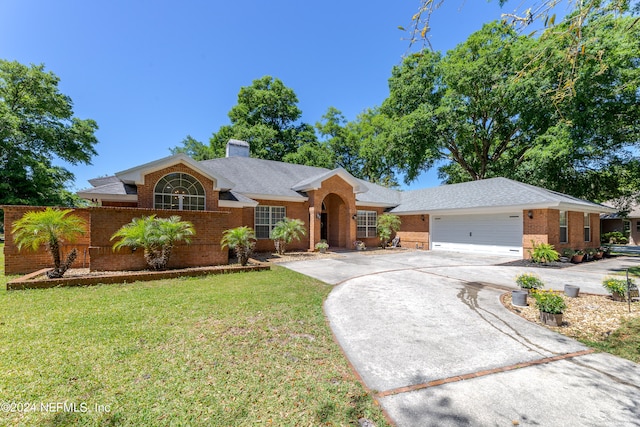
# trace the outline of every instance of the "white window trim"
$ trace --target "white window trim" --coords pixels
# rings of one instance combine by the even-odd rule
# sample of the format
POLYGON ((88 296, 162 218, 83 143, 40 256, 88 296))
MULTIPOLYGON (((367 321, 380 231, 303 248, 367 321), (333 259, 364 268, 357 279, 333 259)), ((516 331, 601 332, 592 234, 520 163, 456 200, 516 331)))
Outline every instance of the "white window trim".
POLYGON ((271 238, 271 234, 274 227, 277 222, 274 218, 274 210, 278 209, 278 210, 282 209, 283 213, 282 218, 286 217, 286 206, 272 206, 260 205, 255 207, 254 212, 254 228, 257 239, 262 240, 266 240, 271 238), (258 211, 261 209, 268 209, 268 223, 258 223, 258 211), (258 226, 269 226, 269 234, 267 237, 263 237, 258 236, 258 226))
POLYGON ((568 211, 559 211, 560 213, 559 223, 560 223, 559 227, 560 231, 559 235, 560 243, 568 243, 569 239, 568 232, 568 211), (565 230, 565 239, 563 242, 562 237, 562 231, 563 227, 565 230), (565 221, 565 225, 562 225, 562 215, 564 212, 565 221))
MULTIPOLYGON (((202 184, 196 177, 188 173, 182 172, 172 172, 167 174, 166 174, 155 182, 153 196, 153 203, 154 209, 173 210, 177 210, 181 211, 184 210, 184 197, 189 197, 202 200, 202 209, 189 209, 187 210, 202 211, 206 210, 206 193, 202 184), (159 183, 168 176, 173 174, 185 175, 193 179, 199 186, 203 194, 188 194, 168 193, 156 192, 159 183), (158 207, 156 200, 156 196, 160 196, 164 198, 165 196, 176 197, 178 198, 178 209, 173 209, 166 207, 158 207)), ((160 204, 164 206, 166 204, 162 203, 160 204)))
POLYGON ((356 227, 357 231, 357 238, 370 238, 377 237, 377 211, 363 210, 357 210, 357 223, 356 227), (375 218, 374 225, 370 225, 369 221, 371 216, 375 218), (357 230, 363 227, 365 228, 364 234, 357 230), (365 225, 360 225, 363 221, 365 225))
POLYGON ((584 234, 585 238, 588 234, 588 239, 589 240, 585 239, 585 242, 591 242, 591 227, 590 222, 591 224, 590 218, 590 214, 588 213, 584 213, 584 234), (587 231, 588 229, 588 233, 587 235, 587 231))

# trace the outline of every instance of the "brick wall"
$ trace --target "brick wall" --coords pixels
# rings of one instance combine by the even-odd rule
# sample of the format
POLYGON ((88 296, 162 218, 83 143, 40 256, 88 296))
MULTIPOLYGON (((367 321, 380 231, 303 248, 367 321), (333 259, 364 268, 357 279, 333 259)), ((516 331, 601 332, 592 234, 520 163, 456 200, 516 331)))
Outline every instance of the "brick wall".
MULTIPOLYGON (((20 252, 15 245, 11 231, 14 222, 22 217, 26 213, 30 211, 42 211, 46 207, 20 206, 2 206, 5 216, 4 220, 5 238, 4 254, 5 256, 5 274, 8 275, 28 273, 53 266, 53 261, 51 255, 42 247, 37 251, 33 251, 29 248, 23 247, 20 252)), ((73 213, 86 221, 87 225, 87 233, 73 243, 69 242, 65 242, 61 247, 62 259, 66 258, 67 254, 75 247, 78 252, 78 257, 72 266, 77 267, 88 266, 90 259, 88 250, 90 241, 89 232, 91 220, 88 209, 76 209, 73 213)))
POLYGON ((138 207, 138 203, 136 202, 125 202, 107 201, 103 201, 100 206, 107 207, 130 207, 134 208, 138 207))
MULTIPOLYGON (((229 212, 189 211, 174 211, 131 208, 105 207, 93 207, 84 209, 75 209, 73 213, 87 220, 88 233, 74 244, 67 244, 62 247, 63 257, 74 247, 78 249, 78 257, 72 267, 90 267, 91 271, 110 270, 139 270, 147 268, 142 249, 133 252, 128 247, 114 252, 110 238, 121 226, 130 222, 133 218, 155 214, 159 217, 168 217, 177 213, 182 219, 193 222, 196 233, 190 245, 180 243, 175 246, 169 264, 169 268, 217 265, 228 263, 228 251, 220 249, 220 241, 224 230, 228 228, 229 212)), ((5 274, 24 274, 52 266, 51 256, 42 249, 36 252, 26 250, 18 251, 13 241, 11 233, 7 232, 5 238, 5 274)), ((10 230, 14 221, 30 210, 43 210, 43 207, 4 206, 5 216, 5 229, 10 230)))
POLYGON ((321 240, 321 222, 315 215, 322 213, 322 204, 324 200, 327 211, 328 221, 329 245, 352 249, 352 244, 356 239, 356 222, 352 218, 361 207, 356 208, 355 197, 352 186, 339 176, 335 175, 322 182, 321 188, 309 192, 310 231, 311 237, 308 242, 308 247, 311 251, 315 248, 315 244, 321 240))
POLYGON ((178 164, 147 174, 144 179, 145 183, 137 186, 138 200, 138 207, 143 208, 154 208, 154 190, 157 183, 161 178, 170 173, 179 172, 190 174, 194 177, 203 185, 205 192, 205 209, 208 211, 214 211, 218 209, 219 192, 213 190, 214 186, 212 180, 194 171, 190 168, 183 164, 178 164))
POLYGON ((429 248, 429 215, 404 215, 400 216, 401 222, 402 220, 400 231, 397 233, 401 240, 400 241, 401 246, 407 248, 416 248, 428 250, 429 248))
POLYGON ((174 215, 179 215, 182 220, 193 222, 196 233, 191 240, 191 244, 179 243, 174 247, 169 263, 168 268, 206 266, 224 264, 228 262, 228 252, 221 249, 220 244, 223 231, 228 228, 228 213, 224 212, 192 211, 174 211, 133 208, 102 208, 90 208, 92 220, 91 225, 91 245, 90 250, 92 271, 113 270, 139 270, 148 268, 141 249, 133 252, 128 248, 123 248, 118 251, 113 251, 110 237, 122 226, 130 222, 133 218, 155 214, 160 218, 164 218, 174 215))
POLYGON ((528 218, 528 211, 523 211, 523 246, 525 258, 530 258, 529 252, 532 248, 532 241, 536 243, 547 243, 552 244, 557 251, 562 253, 563 249, 581 249, 599 247, 600 225, 599 214, 595 213, 590 213, 591 231, 591 241, 585 243, 584 236, 584 221, 583 212, 567 211, 567 243, 560 243, 560 211, 553 209, 538 209, 532 211, 533 215, 532 219, 528 218))

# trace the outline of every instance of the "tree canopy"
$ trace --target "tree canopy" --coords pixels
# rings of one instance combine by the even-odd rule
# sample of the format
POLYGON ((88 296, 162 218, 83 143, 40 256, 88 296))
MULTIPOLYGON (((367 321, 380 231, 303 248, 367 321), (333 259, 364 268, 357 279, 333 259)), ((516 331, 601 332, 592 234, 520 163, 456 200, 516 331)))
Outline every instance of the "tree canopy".
POLYGON ((639 138, 638 108, 640 95, 637 62, 640 56, 639 27, 631 25, 634 18, 605 16, 592 18, 583 28, 583 36, 589 39, 589 49, 595 51, 579 55, 574 63, 558 60, 570 43, 558 32, 547 32, 538 39, 518 35, 511 27, 498 22, 486 25, 466 41, 445 55, 427 50, 408 56, 401 66, 395 67, 389 82, 390 95, 380 110, 390 121, 385 143, 386 151, 406 173, 409 181, 422 171, 438 165, 440 177, 449 183, 500 176, 509 177, 582 197, 603 200, 618 195, 623 170, 633 165, 639 138), (560 98, 556 96, 563 73, 579 76, 572 87, 576 95, 560 98), (521 72, 524 66, 534 68, 535 72, 521 72))
POLYGON ((62 167, 53 165, 52 160, 56 157, 71 164, 88 163, 96 153, 94 145, 98 142, 95 133, 98 127, 94 120, 74 118, 72 100, 58 90, 59 78, 51 72, 45 71, 44 65, 25 65, 0 59, 0 204, 49 205, 69 205, 72 197, 65 187, 73 178, 73 174, 62 167))

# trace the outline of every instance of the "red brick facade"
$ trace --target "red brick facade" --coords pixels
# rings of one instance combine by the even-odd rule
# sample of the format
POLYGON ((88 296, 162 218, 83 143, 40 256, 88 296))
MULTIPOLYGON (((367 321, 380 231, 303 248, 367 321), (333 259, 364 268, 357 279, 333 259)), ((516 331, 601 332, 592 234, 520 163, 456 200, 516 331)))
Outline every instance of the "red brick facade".
POLYGON ((590 241, 585 241, 584 212, 567 211, 567 242, 560 242, 560 211, 553 209, 536 209, 528 211, 523 211, 523 249, 525 258, 530 258, 530 251, 533 247, 533 243, 547 243, 552 244, 557 251, 561 253, 563 249, 577 249, 594 248, 600 246, 600 223, 599 214, 595 213, 588 214, 590 219, 590 241), (532 218, 529 218, 530 211, 532 218))
POLYGON ((429 249, 429 215, 406 215, 400 216, 401 222, 401 227, 399 232, 397 233, 400 238, 401 247, 417 249, 429 249))
MULTIPOLYGON (((108 270, 141 270, 147 268, 142 249, 134 252, 127 248, 113 252, 111 237, 121 226, 130 222, 133 218, 155 214, 159 217, 167 217, 177 214, 183 219, 193 223, 196 233, 190 245, 179 243, 175 246, 169 264, 169 268, 204 266, 224 264, 228 263, 228 251, 221 249, 219 244, 224 230, 228 228, 228 213, 222 212, 182 211, 178 213, 174 211, 132 208, 93 207, 84 209, 75 209, 73 213, 87 220, 88 231, 83 238, 73 244, 66 244, 62 246, 63 257, 75 247, 78 251, 78 257, 73 266, 77 268, 88 267, 93 271, 108 270)), ((5 274, 21 274, 28 273, 52 266, 51 256, 41 248, 37 253, 24 248, 19 252, 15 246, 10 232, 7 232, 5 244, 5 274)), ((14 206, 4 206, 6 230, 11 230, 13 222, 28 211, 45 209, 38 207, 14 206)))
POLYGON ((180 163, 145 175, 144 180, 144 184, 137 185, 138 199, 138 207, 143 208, 154 208, 154 194, 155 186, 161 178, 170 173, 179 172, 186 173, 194 177, 203 185, 205 192, 205 210, 210 211, 214 211, 218 209, 219 192, 213 190, 214 185, 212 180, 198 173, 187 166, 180 163))
MULTIPOLYGON (((129 248, 114 252, 110 238, 116 230, 136 217, 154 214, 160 217, 178 215, 194 224, 196 235, 190 245, 177 244, 168 267, 207 266, 228 263, 228 250, 219 248, 224 230, 244 225, 255 228, 254 207, 237 208, 219 207, 219 192, 215 191, 213 181, 183 164, 179 164, 146 174, 144 183, 137 185, 138 197, 137 207, 130 207, 131 202, 104 202, 103 206, 75 210, 75 214, 87 220, 88 233, 75 244, 67 244, 61 247, 64 255, 74 247, 78 249, 78 257, 74 267, 86 266, 93 270, 137 270, 146 268, 141 249, 133 254, 129 248), (206 194, 205 211, 186 211, 154 210, 154 189, 159 179, 171 172, 180 172, 192 175, 203 185, 206 194)), ((285 206, 287 217, 302 220, 308 229, 307 235, 289 245, 289 250, 312 250, 322 238, 323 229, 330 247, 352 249, 354 240, 363 240, 368 247, 379 246, 378 237, 357 238, 357 210, 375 211, 379 217, 385 210, 380 207, 357 206, 353 186, 339 174, 334 174, 321 183, 319 188, 307 192, 308 200, 299 202, 262 199, 256 200, 261 206, 285 206)), ((559 211, 552 209, 535 209, 523 212, 523 237, 524 258, 528 258, 532 243, 550 243, 559 251, 565 248, 580 249, 599 246, 600 227, 599 214, 590 214, 590 242, 584 239, 584 217, 582 212, 568 212, 567 243, 560 243, 559 211)), ((41 250, 35 253, 25 250, 19 252, 15 246, 10 231, 13 223, 27 211, 45 209, 39 207, 5 206, 5 274, 27 273, 51 266, 50 255, 41 250)), ((430 240, 429 215, 401 215, 401 229, 398 233, 403 247, 429 249, 430 240)), ((256 244, 256 251, 271 251, 275 248, 271 239, 259 239, 256 244)))

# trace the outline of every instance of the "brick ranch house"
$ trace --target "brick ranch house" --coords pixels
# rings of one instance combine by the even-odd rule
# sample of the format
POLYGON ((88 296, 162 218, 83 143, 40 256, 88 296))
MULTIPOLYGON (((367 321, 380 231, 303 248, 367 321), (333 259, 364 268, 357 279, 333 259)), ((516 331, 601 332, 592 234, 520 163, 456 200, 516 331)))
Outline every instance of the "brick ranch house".
MULTIPOLYGON (((110 237, 117 229, 135 217, 154 213, 161 217, 177 214, 194 223, 197 234, 191 245, 179 245, 172 256, 170 267, 223 264, 228 262, 228 251, 221 249, 219 243, 224 230, 244 225, 254 228, 257 238, 256 251, 274 250, 269 234, 275 223, 286 216, 303 220, 307 228, 307 236, 289 247, 293 250, 313 250, 316 243, 324 238, 332 248, 353 248, 353 241, 361 240, 368 246, 377 246, 376 225, 377 217, 387 212, 400 216, 402 224, 399 234, 402 246, 423 249, 486 253, 520 258, 527 257, 533 242, 553 244, 557 250, 599 246, 600 213, 611 213, 613 209, 587 201, 504 178, 498 178, 410 191, 389 189, 354 177, 341 168, 335 170, 250 158, 248 143, 230 139, 225 158, 196 161, 183 154, 174 155, 128 169, 113 176, 89 180, 93 188, 78 192, 81 197, 94 202, 99 206, 75 210, 89 225, 89 233, 74 245, 80 252, 76 266, 80 263, 92 270, 141 269, 146 267, 141 252, 132 253, 129 249, 112 252, 110 237)), ((8 231, 5 247, 5 274, 27 273, 48 266, 48 256, 43 253, 18 252, 8 231)), ((12 222, 34 207, 4 206, 5 214, 5 230, 11 230, 12 222)))

